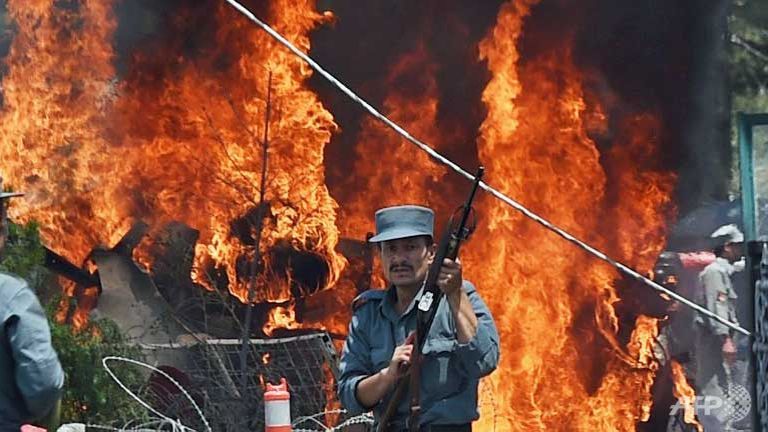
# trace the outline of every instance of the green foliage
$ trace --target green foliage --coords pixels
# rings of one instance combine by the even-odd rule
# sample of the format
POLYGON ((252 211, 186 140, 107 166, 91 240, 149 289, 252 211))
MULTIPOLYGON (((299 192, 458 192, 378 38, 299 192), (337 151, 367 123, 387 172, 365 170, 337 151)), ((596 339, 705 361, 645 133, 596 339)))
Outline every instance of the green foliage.
POLYGON ((730 64, 730 76, 733 93, 733 103, 735 111, 755 112, 768 112, 768 3, 763 0, 736 0, 733 4, 732 12, 729 22, 729 28, 731 35, 730 64))
MULTIPOLYGON (((730 43, 729 57, 732 106, 732 149, 734 153, 731 180, 731 194, 739 195, 739 162, 735 116, 735 112, 754 113, 768 113, 768 3, 764 0, 734 0, 729 19, 730 43)), ((754 175, 756 190, 759 196, 765 197, 768 192, 768 139, 768 127, 762 126, 754 129, 754 175)))
POLYGON ((4 252, 2 261, 0 261, 0 271, 3 271, 16 274, 25 278, 36 292, 40 288, 47 276, 47 272, 42 265, 45 257, 45 252, 40 240, 38 228, 37 224, 33 222, 25 225, 9 224, 8 244, 4 252))
MULTIPOLYGON (((53 323, 51 327, 53 342, 65 370, 66 382, 62 407, 62 419, 68 422, 121 425, 133 420, 145 420, 147 415, 146 410, 124 392, 112 379, 102 367, 101 359, 107 356, 120 356, 135 359, 142 359, 140 350, 127 344, 116 325, 108 320, 98 320, 90 323, 84 330, 74 332, 70 326, 53 323)), ((146 379, 137 368, 129 365, 112 363, 112 368, 118 378, 132 391, 137 392, 146 379)))
MULTIPOLYGON (((52 341, 65 372, 65 383, 61 419, 65 422, 123 425, 131 421, 141 421, 147 418, 146 410, 135 401, 117 385, 102 367, 101 359, 106 356, 119 356, 142 360, 142 354, 139 349, 128 344, 115 323, 107 319, 93 321, 80 331, 74 331, 70 326, 56 323, 54 317, 60 299, 56 297, 48 300, 46 309, 51 325, 52 341)), ((9 236, 0 266, 3 271, 16 274, 28 280, 32 288, 40 294, 53 279, 43 266, 45 251, 40 240, 37 224, 18 225, 10 223, 9 236)), ((115 363, 113 369, 119 379, 130 389, 135 392, 142 388, 147 378, 135 367, 115 363)))

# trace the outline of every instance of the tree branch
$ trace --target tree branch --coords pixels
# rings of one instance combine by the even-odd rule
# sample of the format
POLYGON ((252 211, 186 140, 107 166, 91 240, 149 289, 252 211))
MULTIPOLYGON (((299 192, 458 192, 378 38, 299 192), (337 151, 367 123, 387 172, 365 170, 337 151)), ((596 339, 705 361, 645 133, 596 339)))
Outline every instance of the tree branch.
POLYGON ((753 44, 732 32, 730 40, 733 44, 742 48, 749 53, 763 60, 768 61, 768 55, 757 48, 753 44))

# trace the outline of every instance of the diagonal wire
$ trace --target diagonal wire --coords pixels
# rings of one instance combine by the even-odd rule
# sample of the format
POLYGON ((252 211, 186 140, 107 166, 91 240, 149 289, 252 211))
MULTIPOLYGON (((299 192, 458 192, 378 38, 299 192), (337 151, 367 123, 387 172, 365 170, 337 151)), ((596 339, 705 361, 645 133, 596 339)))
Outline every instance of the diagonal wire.
MULTIPOLYGON (((580 248, 617 269, 627 275, 657 291, 661 292, 704 315, 721 323, 726 326, 747 336, 751 336, 750 332, 739 325, 724 318, 665 287, 653 281, 626 265, 613 259, 603 252, 584 242, 540 216, 486 183, 481 181, 480 187, 484 190, 529 218, 580 248)), ((229 4, 248 18, 279 42, 304 61, 354 101, 361 105, 369 113, 425 152, 437 161, 449 167, 459 174, 470 180, 474 181, 474 176, 418 139, 414 137, 406 130, 385 116, 328 72, 320 65, 280 34, 258 18, 251 12, 236 0, 226 0, 229 4)))

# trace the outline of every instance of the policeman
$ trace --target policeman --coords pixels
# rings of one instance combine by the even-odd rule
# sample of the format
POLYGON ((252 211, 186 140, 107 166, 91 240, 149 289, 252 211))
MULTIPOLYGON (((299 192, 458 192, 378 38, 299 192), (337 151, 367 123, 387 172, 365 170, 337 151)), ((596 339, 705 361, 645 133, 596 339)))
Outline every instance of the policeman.
MULTIPOLYGON (((698 302, 719 316, 731 322, 737 323, 736 306, 737 295, 734 289, 731 277, 740 268, 734 265, 742 258, 743 235, 734 224, 719 227, 711 236, 715 244, 714 250, 715 261, 705 267, 699 275, 698 302)), ((695 318, 696 340, 696 377, 697 395, 706 398, 725 400, 731 380, 730 372, 736 356, 736 346, 733 341, 732 331, 725 325, 711 318, 698 314, 695 318)), ((716 409, 698 413, 706 430, 721 430, 728 422, 727 413, 720 413, 716 409)))
MULTIPOLYGON (((408 205, 381 209, 375 213, 377 235, 369 240, 380 245, 382 269, 389 284, 388 289, 366 291, 353 302, 354 311, 341 359, 338 393, 343 406, 353 414, 373 410, 377 422, 388 403, 396 382, 407 370, 414 346, 405 340, 416 327, 417 304, 420 298, 423 284, 436 251, 433 239, 434 213, 428 208, 408 205)), ((479 417, 477 409, 477 391, 479 379, 489 374, 497 367, 499 355, 499 337, 492 315, 473 285, 462 278, 461 262, 445 259, 437 283, 445 295, 438 307, 435 319, 424 346, 420 374, 420 430, 435 432, 471 431, 471 422, 479 417)), ((408 429, 408 397, 401 402, 388 430, 399 431, 408 429)))
MULTIPOLYGON (((46 416, 51 419, 62 391, 64 377, 61 365, 51 343, 50 331, 46 317, 36 296, 24 280, 9 274, 0 272, 0 432, 12 431, 17 432, 23 423, 33 423, 46 416)), ((0 216, 0 253, 7 237, 7 227, 5 218, 0 216)), ((9 198, 20 194, 0 193, 0 207, 9 198)))

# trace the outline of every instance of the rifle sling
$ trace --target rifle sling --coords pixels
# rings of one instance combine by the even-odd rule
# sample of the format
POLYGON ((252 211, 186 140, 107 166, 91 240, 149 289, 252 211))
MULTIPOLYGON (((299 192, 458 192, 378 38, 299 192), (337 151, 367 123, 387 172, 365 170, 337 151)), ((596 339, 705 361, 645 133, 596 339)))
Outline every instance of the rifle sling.
POLYGON ((419 427, 420 407, 420 373, 422 357, 418 342, 421 330, 417 324, 416 333, 416 341, 412 355, 412 362, 411 362, 409 382, 410 392, 409 420, 408 423, 410 432, 417 432, 419 427))

